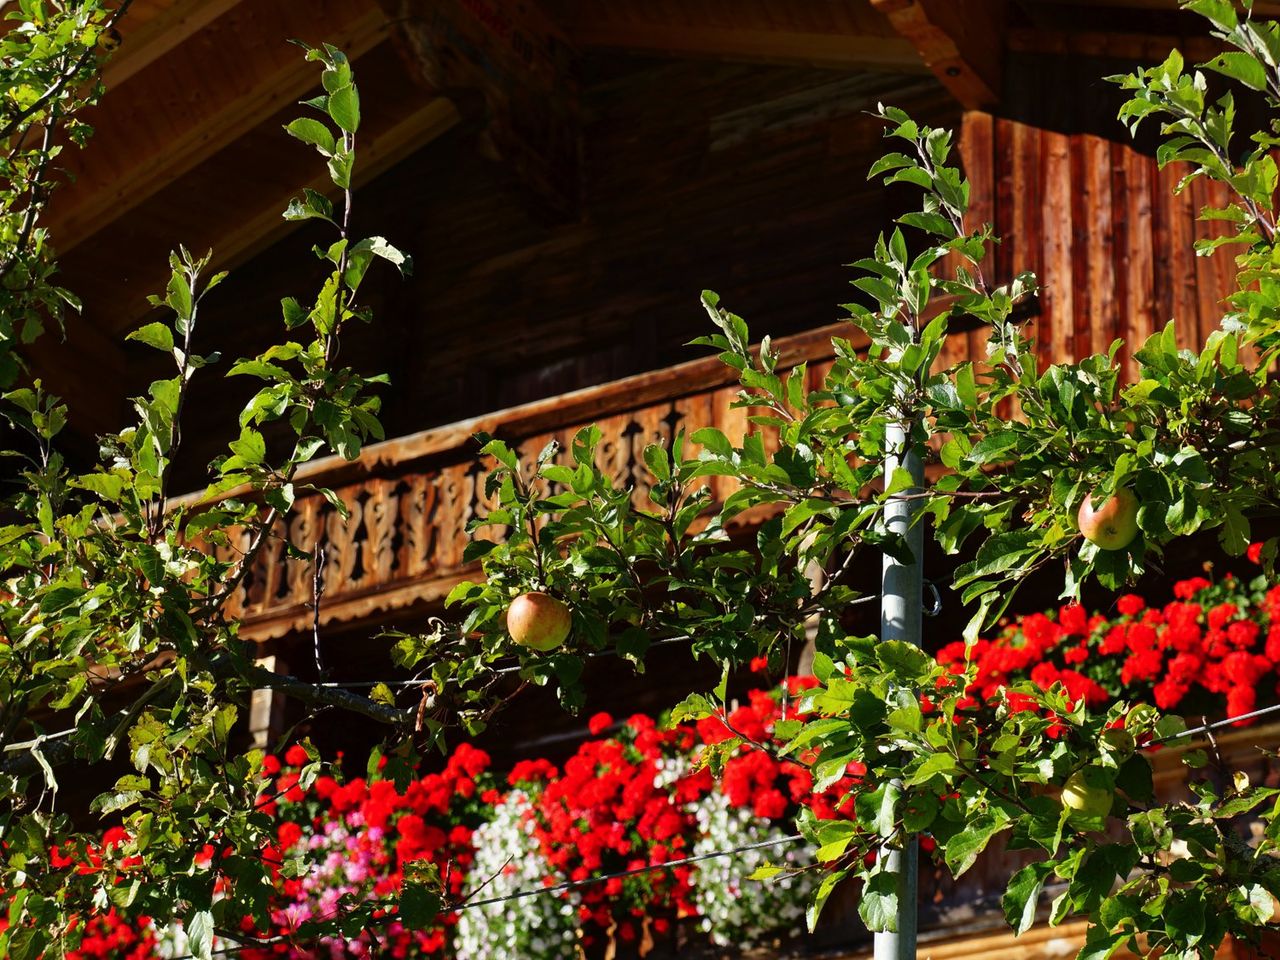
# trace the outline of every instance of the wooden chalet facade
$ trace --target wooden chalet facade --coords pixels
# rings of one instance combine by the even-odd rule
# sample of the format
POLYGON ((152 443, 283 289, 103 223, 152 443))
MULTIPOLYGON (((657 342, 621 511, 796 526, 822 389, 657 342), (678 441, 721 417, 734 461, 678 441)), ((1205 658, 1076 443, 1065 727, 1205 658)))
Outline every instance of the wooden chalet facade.
MULTIPOLYGON (((1211 56, 1199 22, 1166 0, 133 0, 87 150, 63 156, 75 180, 56 191, 49 222, 67 285, 86 301, 63 346, 46 337, 34 360, 50 386, 68 398, 80 442, 121 423, 129 398, 156 372, 146 351, 123 340, 148 314, 145 297, 164 285, 167 250, 181 242, 234 272, 202 310, 200 349, 245 356, 270 341, 281 296, 311 289, 318 270, 308 251, 317 235, 279 218, 289 197, 323 176, 316 157, 280 130, 316 77, 287 38, 332 42, 352 56, 364 106, 356 214, 362 230, 385 234, 416 258, 413 278, 370 277, 375 321, 342 344, 347 362, 392 376, 384 407, 389 437, 353 462, 319 461, 306 475, 337 489, 352 511, 346 523, 319 497, 303 500, 286 533, 303 550, 326 545, 322 626, 334 669, 371 677, 386 660, 378 628, 421 624, 453 585, 476 572, 462 561, 466 522, 487 509, 472 435, 480 429, 509 439, 526 456, 594 421, 607 437, 601 453, 616 476, 642 483, 640 451, 686 424, 716 425, 732 436, 746 426, 728 369, 683 344, 706 329, 697 294, 708 287, 820 380, 850 287, 844 263, 864 255, 906 201, 866 182, 866 169, 884 147, 870 109, 883 100, 932 123, 957 125, 977 219, 991 221, 1004 240, 993 254, 997 280, 1031 268, 1044 286, 1030 318, 1046 362, 1104 349, 1120 337, 1122 358, 1173 317, 1189 344, 1216 327, 1233 274, 1230 256, 1195 258, 1191 243, 1214 228, 1195 219, 1213 189, 1199 183, 1175 198, 1176 171, 1158 172, 1150 144, 1133 144, 1114 118, 1121 95, 1099 78, 1163 57, 1172 46, 1211 56)), ((1083 927, 1036 930, 1014 942, 994 911, 1009 864, 993 856, 957 890, 925 878, 926 916, 937 926, 922 939, 921 956, 1026 959, 1074 955, 1083 927)), ((312 568, 265 550, 235 597, 247 634, 290 669, 308 669, 312 568)), ((196 379, 182 479, 198 489, 206 461, 224 447, 242 397, 196 379)), ((667 707, 699 680, 678 653, 663 653, 643 682, 608 665, 612 696, 640 710, 667 707)), ((530 749, 529 725, 548 742, 576 735, 580 723, 535 700, 516 706, 492 734, 499 758, 530 749)), ((820 939, 826 956, 863 956, 857 937, 846 924, 820 939)), ((948 339, 948 357, 982 356, 984 331, 961 328, 948 339)), ((321 730, 336 743, 358 744, 363 732, 321 730)), ((1256 2, 1259 15, 1280 14, 1280 4, 1256 2)))

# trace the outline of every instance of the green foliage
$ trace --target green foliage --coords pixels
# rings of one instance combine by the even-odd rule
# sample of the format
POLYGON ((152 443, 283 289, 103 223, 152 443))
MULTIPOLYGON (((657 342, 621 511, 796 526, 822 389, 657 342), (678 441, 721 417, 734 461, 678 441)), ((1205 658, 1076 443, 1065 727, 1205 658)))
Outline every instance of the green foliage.
POLYGON ((922 711, 918 695, 902 687, 896 657, 853 640, 836 644, 827 678, 797 706, 816 715, 785 749, 813 754, 813 769, 843 770, 851 763, 865 764, 867 789, 854 804, 858 822, 806 820, 800 825, 823 859, 843 874, 863 876, 873 900, 862 912, 872 929, 890 929, 890 916, 881 900, 893 890, 868 856, 886 841, 895 845, 924 830, 936 840, 940 859, 959 877, 998 836, 1012 849, 1035 850, 1040 858, 1015 873, 1002 900, 1007 921, 1019 933, 1036 921, 1046 886, 1061 890, 1047 907, 1052 923, 1083 914, 1096 924, 1088 950, 1099 937, 1111 945, 1186 957, 1211 956, 1227 931, 1246 935, 1270 916, 1270 895, 1280 887, 1280 862, 1274 857, 1279 790, 1254 786, 1240 773, 1227 791, 1197 782, 1192 802, 1154 805, 1150 756, 1140 744, 1177 735, 1183 727, 1150 708, 1117 704, 1104 712, 1090 712, 1057 687, 1045 692, 1030 684, 1016 686, 998 710, 975 711, 960 704, 965 680, 934 666, 912 673, 917 687, 933 695, 928 714, 922 711), (1074 809, 1062 801, 1062 788, 1077 772, 1112 805, 1108 814, 1074 809), (1237 832, 1236 818, 1253 811, 1267 826, 1267 839, 1251 847, 1237 832), (858 701, 887 708, 853 710, 858 701))
MULTIPOLYGON (((1238 780, 1225 792, 1200 782, 1192 803, 1156 803, 1148 759, 1137 743, 1179 729, 1147 708, 1089 711, 1059 690, 1017 689, 994 715, 966 712, 962 678, 946 678, 930 657, 907 645, 844 636, 839 615, 856 597, 846 584, 848 571, 888 554, 910 563, 903 541, 883 531, 886 505, 907 498, 946 552, 970 555, 955 573, 972 635, 1001 616, 1027 576, 1050 565, 1064 569, 1064 597, 1092 580, 1113 591, 1142 573, 1180 537, 1212 529, 1228 553, 1241 554, 1251 540, 1251 517, 1280 506, 1280 392, 1269 375, 1280 341, 1275 205, 1280 119, 1238 149, 1232 94, 1210 100, 1208 78, 1174 54, 1164 64, 1118 80, 1132 96, 1120 116, 1133 129, 1149 117, 1162 122, 1159 162, 1189 164, 1189 175, 1225 183, 1235 201, 1202 215, 1234 226, 1230 236, 1198 245, 1202 256, 1230 243, 1239 247, 1240 284, 1222 324, 1197 351, 1179 346, 1173 322, 1134 350, 1138 379, 1123 382, 1115 345, 1105 353, 1043 368, 1018 318, 1036 283, 1027 273, 995 286, 982 273, 993 232, 969 218, 969 185, 951 161, 952 137, 887 106, 878 111, 896 148, 874 164, 869 176, 918 187, 922 200, 856 264, 849 337, 835 340, 836 363, 819 387, 810 391, 805 369, 785 370, 767 338, 754 350, 747 324, 707 292, 702 299, 717 331, 699 340, 737 372, 752 429, 740 439, 706 427, 644 451, 643 506, 596 465, 594 427, 580 432, 567 456, 549 447, 531 463, 499 440, 479 438, 496 462, 485 489, 497 506, 474 527, 497 529, 468 553, 483 560, 488 581, 454 591, 468 614, 458 643, 490 660, 502 649, 502 612, 515 595, 532 588, 560 595, 574 610, 574 634, 563 652, 521 663, 526 678, 558 683, 567 706, 581 701, 579 658, 606 650, 641 661, 646 646, 682 637, 728 672, 756 656, 780 663, 791 644, 816 631, 818 687, 804 698, 812 721, 791 724, 789 752, 811 764, 817 790, 837 782, 854 763, 868 768, 852 822, 805 819, 800 826, 831 867, 811 909, 811 922, 843 876, 863 878, 861 916, 872 929, 891 929, 897 911, 893 880, 869 854, 926 830, 937 841, 941 860, 958 877, 999 836, 1040 856, 1013 878, 1002 906, 1019 933, 1036 920, 1046 888, 1061 890, 1047 906, 1051 923, 1082 914, 1093 923, 1082 957, 1108 957, 1121 947, 1180 958, 1209 957, 1226 934, 1254 938, 1278 889, 1275 792, 1238 780), (1104 550, 1082 537, 1075 518, 1087 495, 1099 501, 1124 486, 1139 500, 1139 536, 1123 550, 1104 550), (986 359, 942 365, 947 326, 960 317, 977 320, 991 332, 986 359), (894 426, 942 473, 932 486, 918 490, 886 440, 894 426), (1267 823, 1267 840, 1249 846, 1232 822, 1248 810, 1267 823), (1058 794, 1076 772, 1093 801, 1068 807, 1058 794), (728 535, 744 514, 759 521, 754 545, 728 535), (732 493, 713 503, 706 477, 728 478, 732 493)), ((1227 0, 1190 0, 1229 49, 1202 67, 1263 97, 1280 117, 1280 29, 1239 14, 1227 0)), ((691 694, 674 712, 679 719, 707 716, 725 709, 724 683, 715 692, 691 694)))
POLYGON ((52 174, 58 156, 66 146, 82 146, 93 131, 78 115, 102 93, 96 76, 106 37, 126 3, 118 11, 102 0, 22 0, 6 6, 4 18, 12 26, 0 36, 0 181, 0 391, 13 387, 21 372, 19 348, 37 338, 51 319, 60 323, 65 309, 80 309, 77 297, 54 282, 56 267, 50 237, 37 222, 55 184, 52 174))
MULTIPOLYGON (((322 67, 321 119, 296 120, 287 129, 322 149, 342 208, 312 190, 291 204, 286 217, 301 211, 330 221, 337 235, 330 247, 315 250, 328 274, 312 299, 285 298, 282 319, 290 337, 226 370, 225 376, 253 376, 263 384, 239 415, 239 434, 209 468, 214 478, 204 498, 173 502, 168 481, 182 442, 181 419, 190 383, 221 360, 191 349, 203 298, 224 276, 206 276, 210 259, 180 249, 170 257, 171 275, 164 293, 150 299, 169 319, 147 323, 128 337, 171 358, 171 372, 133 400, 134 423, 100 440, 103 460, 90 473, 71 472, 57 448, 67 411, 37 382, 5 392, 0 413, 26 439, 16 471, 20 491, 4 502, 9 524, 0 529, 0 827, 6 856, 0 868, 0 890, 13 897, 8 929, 0 934, 0 955, 53 957, 75 948, 78 934, 69 919, 113 904, 153 915, 183 917, 194 954, 208 958, 214 935, 238 930, 247 916, 266 929, 270 871, 260 852, 273 838, 269 819, 257 808, 264 785, 261 751, 243 752, 237 722, 252 687, 273 686, 316 706, 340 706, 408 726, 406 712, 386 703, 314 686, 261 669, 225 606, 305 486, 295 479, 299 466, 329 451, 353 459, 368 439, 382 439, 375 388, 385 378, 365 376, 336 362, 340 338, 351 321, 370 319, 357 294, 374 259, 407 270, 409 259, 380 237, 348 236, 359 108, 350 66, 339 50, 327 47, 306 53, 322 67), (80 860, 94 838, 93 824, 73 824, 55 805, 61 765, 116 763, 129 771, 92 802, 92 812, 125 828, 126 840, 102 853, 103 871, 83 874, 54 862, 51 849, 80 860), (192 859, 206 842, 220 853, 212 870, 192 859), (247 544, 242 553, 212 550, 232 543, 247 544), (215 882, 225 883, 230 896, 215 896, 215 882)), ((105 13, 94 4, 60 6, 23 2, 20 11, 36 22, 11 34, 0 49, 10 86, 0 123, 49 123, 72 106, 56 96, 19 117, 13 104, 92 45, 105 13), (45 50, 39 69, 21 58, 45 50)), ((42 233, 0 226, 0 255, 22 265, 47 254, 30 246, 42 233)), ((431 909, 432 891, 419 884, 406 902, 420 914, 431 909)), ((48 289, 30 285, 22 302, 34 310, 48 289)), ((7 325, 24 309, 0 305, 0 320, 7 325)))
MULTIPOLYGON (((174 501, 168 489, 190 382, 221 359, 191 351, 210 259, 177 250, 166 290, 152 301, 169 319, 145 324, 131 338, 172 358, 174 369, 134 400, 135 422, 103 440, 100 465, 74 473, 57 450, 67 411, 36 382, 19 386, 15 347, 72 298, 52 285, 52 255, 38 224, 56 122, 83 140, 75 112, 92 100, 97 35, 113 15, 96 3, 19 2, 14 13, 29 22, 0 41, 0 123, 13 151, 0 177, 0 412, 27 440, 0 536, 0 831, 0 888, 14 897, 0 954, 59 956, 76 945, 69 917, 111 903, 184 920, 197 957, 247 917, 266 927, 268 821, 258 810, 262 756, 236 748, 238 711, 255 685, 397 725, 388 755, 403 763, 414 732, 439 739, 444 715, 478 731, 497 707, 495 672, 512 665, 525 682, 556 687, 566 708, 580 706, 585 658, 611 652, 641 668, 654 644, 680 641, 721 668, 718 688, 686 698, 675 715, 691 719, 725 711, 729 672, 757 656, 780 666, 791 648, 816 635, 815 687, 804 696, 810 722, 785 721, 786 752, 810 765, 819 791, 865 765, 865 784, 845 799, 851 820, 800 822, 829 868, 810 909, 811 923, 843 877, 863 878, 862 918, 873 929, 891 928, 897 907, 893 877, 868 853, 928 831, 948 868, 960 876, 997 837, 1039 856, 1013 878, 1002 905, 1012 927, 1025 931, 1046 904, 1052 923, 1083 914, 1093 922, 1083 957, 1106 957, 1125 945, 1175 958, 1208 957, 1226 933, 1251 937, 1277 893, 1278 794, 1237 777, 1228 790, 1198 783, 1192 803, 1156 803, 1142 740, 1181 732, 1147 707, 1090 712, 1059 690, 1016 689, 995 712, 969 713, 959 683, 911 645, 846 635, 839 618, 854 601, 849 572, 886 554, 911 562, 904 538, 883 529, 887 505, 907 500, 947 552, 970 554, 956 575, 974 632, 1000 615, 1029 573, 1061 564, 1068 596, 1090 580, 1118 589, 1183 535, 1213 529, 1231 553, 1250 543, 1250 518, 1280 502, 1276 387, 1267 375, 1280 343, 1273 160, 1280 125, 1253 134, 1245 154, 1234 145, 1236 108, 1177 56, 1120 81, 1132 95, 1121 116, 1131 126, 1159 117, 1165 141, 1159 158, 1226 184, 1236 201, 1204 216, 1233 225, 1241 283, 1222 326, 1196 351, 1179 347, 1172 324, 1137 350, 1138 379, 1122 383, 1115 351, 1041 369, 1018 318, 1036 283, 1026 274, 993 285, 982 272, 993 232, 969 221, 969 185, 952 161, 952 137, 887 106, 878 111, 895 148, 872 167, 871 176, 916 187, 922 200, 857 263, 848 337, 835 340, 836 363, 815 390, 804 367, 787 370, 767 339, 754 349, 746 322, 703 294, 715 331, 700 340, 737 372, 752 429, 740 439, 705 427, 644 450, 643 498, 600 468, 598 428, 533 454, 483 435, 490 513, 474 520, 467 558, 483 560, 486 582, 461 584, 448 599, 465 619, 422 636, 395 634, 394 659, 428 684, 420 721, 384 687, 366 699, 258 669, 225 604, 304 489, 298 467, 329 450, 351 459, 381 434, 376 378, 337 364, 339 341, 350 323, 370 319, 358 290, 376 259, 408 271, 409 259, 381 238, 348 236, 360 103, 349 62, 335 47, 308 48, 324 89, 285 130, 325 160, 333 192, 303 191, 283 216, 329 223, 336 237, 315 251, 325 275, 313 296, 282 298, 282 341, 225 371, 260 381, 202 499, 174 501), (118 762, 131 767, 92 807, 128 833, 92 875, 55 865, 49 849, 81 854, 92 841, 54 805, 62 765, 118 762), (510 600, 529 589, 560 596, 574 611, 569 644, 547 655, 512 646, 502 623, 510 600), (1126 486, 1140 498, 1140 536, 1123 551, 1100 550, 1075 529, 1079 504, 1126 486), (986 324, 992 336, 984 360, 942 364, 947 326, 960 317, 986 324), (943 475, 919 490, 886 439, 899 427, 943 475), (1076 775, 1113 804, 1065 806, 1058 793, 1076 775), (1265 839, 1251 847, 1234 829, 1246 813, 1265 822, 1265 839), (211 870, 192 858, 205 842, 220 851, 211 870), (735 532, 755 520, 754 542, 735 532)), ((1190 0, 1230 49, 1203 67, 1280 107, 1280 34, 1219 0, 1190 0)), ((428 918, 440 905, 438 878, 413 878, 401 904, 406 922, 428 918)), ((713 772, 748 739, 738 734, 703 757, 713 772)), ((341 930, 371 922, 372 903, 328 921, 341 930)))

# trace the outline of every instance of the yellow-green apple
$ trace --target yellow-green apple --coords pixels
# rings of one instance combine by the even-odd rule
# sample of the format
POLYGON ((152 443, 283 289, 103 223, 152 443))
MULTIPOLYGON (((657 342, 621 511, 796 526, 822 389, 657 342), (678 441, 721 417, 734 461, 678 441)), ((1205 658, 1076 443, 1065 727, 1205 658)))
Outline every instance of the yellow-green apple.
POLYGON ((1077 517, 1079 529, 1086 539, 1105 550, 1121 550, 1128 546, 1137 535, 1139 502, 1134 493, 1126 487, 1119 487, 1096 510, 1092 495, 1086 496, 1079 509, 1077 517))
POLYGON ((560 647, 570 632, 572 618, 569 608, 561 601, 545 593, 531 592, 519 596, 512 602, 507 613, 507 629, 515 642, 541 653, 560 647))
POLYGON ((1106 775, 1100 770, 1094 767, 1086 767, 1075 772, 1067 779, 1062 791, 1062 801, 1071 810, 1086 817, 1095 818, 1107 816, 1112 807, 1114 794, 1107 782, 1106 775))

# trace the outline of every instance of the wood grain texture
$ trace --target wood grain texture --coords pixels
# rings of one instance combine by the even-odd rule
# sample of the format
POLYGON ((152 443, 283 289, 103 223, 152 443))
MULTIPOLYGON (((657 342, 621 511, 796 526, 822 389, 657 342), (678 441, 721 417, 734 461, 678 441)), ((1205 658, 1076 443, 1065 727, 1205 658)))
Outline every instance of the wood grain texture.
MULTIPOLYGON (((1006 282, 1017 270, 1034 270, 1041 283, 1041 308, 1033 329, 1042 363, 1070 361, 1094 352, 1105 352, 1116 338, 1123 341, 1120 357, 1132 374, 1131 357, 1145 338, 1174 320, 1183 345, 1197 344, 1219 325, 1224 309, 1222 301, 1234 286, 1235 272, 1230 247, 1208 257, 1195 256, 1194 241, 1219 234, 1221 225, 1197 221, 1202 206, 1226 204, 1226 194, 1218 185, 1196 180, 1178 195, 1173 192, 1186 169, 1158 170, 1154 159, 1129 144, 1088 133, 1065 133, 1004 118, 977 120, 982 114, 969 114, 965 126, 993 123, 996 167, 992 201, 978 200, 1002 239, 994 258, 996 280, 1006 282)), ((974 183, 987 183, 988 149, 984 135, 962 138, 961 148, 967 168, 983 171, 974 183)))
POLYGON ((1005 55, 1005 34, 1008 18, 1005 0, 871 0, 874 8, 885 15, 900 34, 914 45, 922 60, 962 106, 968 109, 990 108, 1000 101, 1005 55))
POLYGON ((141 5, 135 2, 118 27, 122 42, 102 71, 102 81, 111 90, 182 44, 196 33, 206 28, 218 18, 232 9, 243 0, 161 0, 160 4, 141 5))
POLYGON ((737 0, 731 4, 716 0, 648 0, 644 3, 619 3, 614 0, 546 0, 544 6, 566 29, 578 48, 719 60, 819 67, 843 70, 873 70, 919 74, 927 70, 913 44, 896 33, 885 17, 876 12, 868 0, 839 0, 810 4, 779 3, 768 0, 737 0))
POLYGON ((68 252, 283 109, 290 107, 316 84, 317 68, 283 40, 289 37, 321 37, 341 47, 355 60, 385 37, 385 16, 371 0, 317 0, 305 8, 276 0, 268 0, 230 9, 196 35, 191 44, 175 47, 137 73, 94 112, 93 122, 110 133, 91 141, 87 149, 67 154, 66 164, 75 180, 55 194, 46 219, 63 252, 68 252), (206 88, 194 90, 184 79, 194 72, 206 76, 206 88), (184 96, 182 103, 168 102, 169 109, 155 110, 155 101, 184 96), (246 46, 259 47, 246 57, 246 46), (229 57, 229 50, 243 55, 229 57))

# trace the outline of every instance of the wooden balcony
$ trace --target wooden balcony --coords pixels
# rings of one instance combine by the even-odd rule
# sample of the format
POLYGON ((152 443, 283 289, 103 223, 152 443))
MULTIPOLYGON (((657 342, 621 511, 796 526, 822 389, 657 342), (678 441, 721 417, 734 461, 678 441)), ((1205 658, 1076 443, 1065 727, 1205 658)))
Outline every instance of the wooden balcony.
MULTIPOLYGON (((303 552, 324 548, 322 624, 373 622, 401 611, 426 611, 462 579, 478 574, 478 565, 463 563, 467 523, 488 510, 482 482, 489 466, 479 455, 473 436, 482 431, 505 439, 530 463, 552 439, 566 447, 577 430, 595 422, 603 432, 597 462, 621 483, 634 485, 637 503, 648 493, 642 453, 647 444, 667 442, 680 428, 718 427, 731 437, 741 437, 747 425, 747 411, 730 407, 739 388, 733 370, 712 356, 395 439, 366 448, 356 462, 330 457, 307 466, 298 481, 332 487, 351 512, 347 521, 319 494, 300 497, 285 529, 262 550, 230 604, 229 613, 243 618, 242 636, 270 640, 311 626, 314 571, 310 562, 286 558, 283 536, 303 552)), ((844 323, 778 341, 785 368, 807 361, 811 388, 819 385, 833 361, 832 335, 858 340, 861 332, 844 323)), ((247 537, 223 549, 228 560, 247 547, 247 537)), ((723 478, 710 478, 714 489, 729 482, 723 478)))

